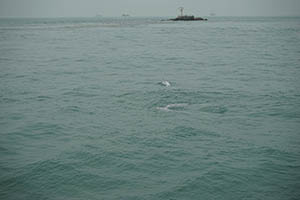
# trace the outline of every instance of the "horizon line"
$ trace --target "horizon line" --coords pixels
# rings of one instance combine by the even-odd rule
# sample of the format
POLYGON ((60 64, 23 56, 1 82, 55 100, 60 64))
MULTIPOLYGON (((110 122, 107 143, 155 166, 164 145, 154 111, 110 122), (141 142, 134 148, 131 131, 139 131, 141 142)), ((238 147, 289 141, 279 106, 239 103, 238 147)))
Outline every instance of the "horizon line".
MULTIPOLYGON (((95 15, 93 16, 0 16, 0 18, 119 18, 125 18, 123 15, 95 15)), ((214 16, 206 15, 201 15, 204 17, 209 17, 213 18, 220 17, 300 17, 300 15, 218 15, 214 16)), ((127 17, 126 18, 132 18, 153 17, 175 17, 173 16, 166 16, 168 15, 160 16, 156 16, 144 15, 146 16, 138 15, 131 15, 127 17)))

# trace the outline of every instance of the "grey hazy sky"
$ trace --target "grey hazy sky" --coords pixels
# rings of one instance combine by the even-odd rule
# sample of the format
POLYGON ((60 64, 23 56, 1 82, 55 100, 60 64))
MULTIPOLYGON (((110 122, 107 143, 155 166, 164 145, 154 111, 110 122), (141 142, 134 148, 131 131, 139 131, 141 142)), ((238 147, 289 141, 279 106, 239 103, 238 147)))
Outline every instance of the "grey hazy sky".
POLYGON ((9 16, 20 17, 57 17, 80 16, 94 16, 98 14, 105 16, 119 16, 124 13, 127 13, 134 16, 173 16, 178 14, 177 8, 181 6, 185 7, 185 13, 203 16, 213 12, 220 16, 273 16, 300 15, 300 0, 0 0, 0 16, 5 17, 9 16))

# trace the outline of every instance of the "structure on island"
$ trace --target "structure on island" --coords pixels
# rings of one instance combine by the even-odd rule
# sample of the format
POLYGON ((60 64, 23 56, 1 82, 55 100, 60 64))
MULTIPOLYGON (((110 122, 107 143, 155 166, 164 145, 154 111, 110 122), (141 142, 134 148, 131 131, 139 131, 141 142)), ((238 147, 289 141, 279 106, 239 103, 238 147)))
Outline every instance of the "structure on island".
POLYGON ((183 13, 184 9, 183 7, 179 7, 180 13, 180 15, 175 18, 169 20, 174 21, 207 21, 207 19, 206 18, 196 17, 192 16, 194 15, 184 15, 183 13))

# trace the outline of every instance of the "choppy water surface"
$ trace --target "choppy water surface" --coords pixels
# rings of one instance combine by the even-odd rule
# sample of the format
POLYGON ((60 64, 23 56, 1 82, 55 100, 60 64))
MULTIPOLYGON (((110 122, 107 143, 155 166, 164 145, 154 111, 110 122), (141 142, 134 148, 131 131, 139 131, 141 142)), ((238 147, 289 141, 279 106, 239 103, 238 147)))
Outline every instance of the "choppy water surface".
POLYGON ((168 22, 155 18, 104 18, 42 19, 0 19, 0 199, 197 199, 300 199, 300 193, 300 56, 300 18, 227 18, 215 17, 206 22, 168 22))

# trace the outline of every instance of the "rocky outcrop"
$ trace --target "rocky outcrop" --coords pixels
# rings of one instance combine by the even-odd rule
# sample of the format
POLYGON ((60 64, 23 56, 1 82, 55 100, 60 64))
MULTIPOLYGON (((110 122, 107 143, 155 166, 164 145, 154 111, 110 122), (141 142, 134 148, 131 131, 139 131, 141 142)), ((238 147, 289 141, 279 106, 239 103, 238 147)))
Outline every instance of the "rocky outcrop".
POLYGON ((199 17, 194 17, 193 15, 191 16, 186 15, 182 16, 179 16, 175 18, 169 20, 174 21, 207 21, 207 19, 199 17))

